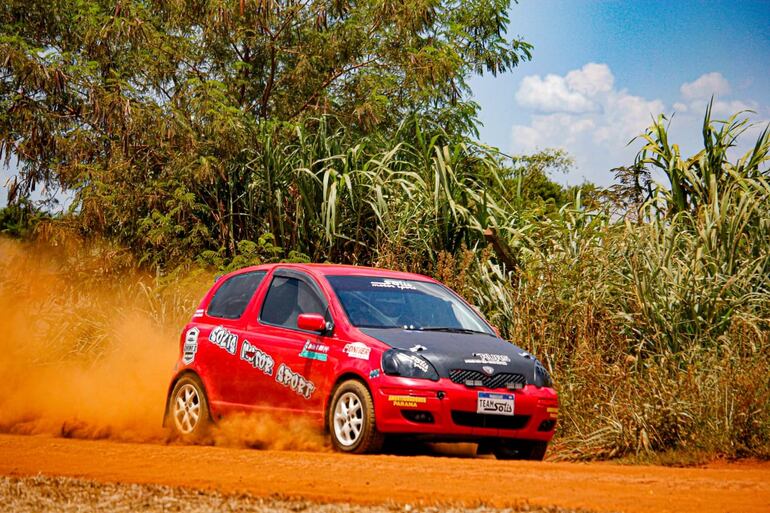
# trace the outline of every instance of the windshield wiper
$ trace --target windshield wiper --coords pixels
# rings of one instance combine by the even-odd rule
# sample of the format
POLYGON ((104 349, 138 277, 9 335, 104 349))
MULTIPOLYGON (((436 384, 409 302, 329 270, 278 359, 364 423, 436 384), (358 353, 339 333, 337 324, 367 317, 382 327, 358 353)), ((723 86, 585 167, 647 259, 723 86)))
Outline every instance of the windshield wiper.
POLYGON ((463 328, 453 327, 424 327, 416 329, 419 331, 423 331, 446 332, 451 333, 474 334, 481 334, 485 335, 492 336, 491 334, 486 332, 475 330, 463 328))

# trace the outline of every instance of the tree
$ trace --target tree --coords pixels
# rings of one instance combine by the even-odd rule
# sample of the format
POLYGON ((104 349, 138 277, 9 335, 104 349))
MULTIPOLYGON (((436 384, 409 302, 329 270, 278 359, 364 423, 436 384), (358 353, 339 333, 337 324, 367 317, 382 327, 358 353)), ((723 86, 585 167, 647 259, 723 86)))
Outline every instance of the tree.
POLYGON ((541 203, 559 207, 569 201, 562 186, 550 179, 551 172, 567 172, 573 163, 572 158, 562 149, 547 149, 534 154, 512 157, 512 166, 507 170, 503 181, 506 197, 514 206, 521 207, 526 204, 531 206, 535 203, 541 203))
POLYGON ((165 2, 89 0, 11 0, 0 6, 0 155, 20 160, 19 199, 25 198, 36 184, 55 184, 76 192, 74 208, 83 229, 115 235, 131 244, 138 233, 157 248, 173 238, 186 250, 224 246, 233 253, 238 240, 274 230, 278 219, 254 220, 255 200, 273 203, 274 212, 297 192, 293 185, 280 197, 262 198, 248 187, 283 171, 275 157, 298 138, 297 128, 315 130, 321 117, 338 119, 354 137, 393 133, 407 115, 430 119, 454 137, 474 132, 477 106, 469 99, 467 80, 474 73, 507 71, 531 56, 528 42, 506 39, 509 0, 440 0, 392 1, 301 0, 275 1, 172 0, 165 2))

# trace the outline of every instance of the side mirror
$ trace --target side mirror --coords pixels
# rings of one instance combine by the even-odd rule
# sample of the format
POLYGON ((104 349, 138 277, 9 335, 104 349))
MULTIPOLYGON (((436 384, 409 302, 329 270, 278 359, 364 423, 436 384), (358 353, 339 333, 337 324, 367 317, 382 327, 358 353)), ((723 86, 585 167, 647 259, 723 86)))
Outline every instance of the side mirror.
POLYGON ((300 314, 297 319, 297 325, 299 329, 313 332, 322 333, 327 331, 327 324, 325 318, 320 313, 306 313, 304 314, 300 314))

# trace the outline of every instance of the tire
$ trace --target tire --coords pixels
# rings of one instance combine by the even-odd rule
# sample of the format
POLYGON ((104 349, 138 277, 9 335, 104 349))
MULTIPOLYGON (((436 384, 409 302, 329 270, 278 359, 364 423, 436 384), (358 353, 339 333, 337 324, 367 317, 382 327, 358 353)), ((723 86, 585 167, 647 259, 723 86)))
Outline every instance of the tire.
POLYGON ((498 460, 524 460, 541 461, 544 459, 549 442, 521 440, 506 440, 497 442, 492 451, 498 460))
POLYGON ((360 454, 378 452, 382 447, 385 437, 377 431, 375 422, 374 405, 370 392, 364 384, 356 380, 349 380, 342 383, 337 387, 329 404, 328 423, 332 444, 337 451, 360 454))
POLYGON ((211 423, 211 419, 205 390, 199 378, 192 374, 186 374, 177 381, 169 398, 168 403, 167 423, 177 437, 186 442, 198 442, 203 440, 208 433, 211 423))

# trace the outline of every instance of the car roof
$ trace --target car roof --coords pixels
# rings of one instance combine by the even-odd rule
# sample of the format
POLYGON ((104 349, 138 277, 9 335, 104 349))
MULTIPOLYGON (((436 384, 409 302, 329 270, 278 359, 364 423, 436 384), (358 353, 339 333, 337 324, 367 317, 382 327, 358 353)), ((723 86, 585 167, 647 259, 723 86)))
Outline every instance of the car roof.
POLYGON ((229 274, 237 274, 257 270, 269 271, 277 267, 287 269, 294 269, 319 274, 326 276, 365 276, 397 279, 436 282, 431 278, 420 274, 395 271, 386 269, 352 265, 346 265, 323 263, 275 263, 271 264, 265 264, 243 268, 229 274))

